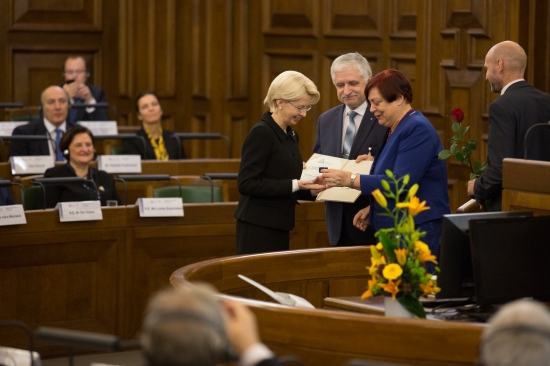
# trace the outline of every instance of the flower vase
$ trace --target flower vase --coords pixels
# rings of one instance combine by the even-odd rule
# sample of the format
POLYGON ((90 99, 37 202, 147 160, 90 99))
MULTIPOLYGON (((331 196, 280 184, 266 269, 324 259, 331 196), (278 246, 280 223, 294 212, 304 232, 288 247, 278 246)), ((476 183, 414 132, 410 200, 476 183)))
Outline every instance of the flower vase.
POLYGON ((410 312, 397 300, 392 299, 392 297, 388 296, 384 296, 385 317, 386 316, 398 317, 405 318, 413 318, 416 316, 410 312))

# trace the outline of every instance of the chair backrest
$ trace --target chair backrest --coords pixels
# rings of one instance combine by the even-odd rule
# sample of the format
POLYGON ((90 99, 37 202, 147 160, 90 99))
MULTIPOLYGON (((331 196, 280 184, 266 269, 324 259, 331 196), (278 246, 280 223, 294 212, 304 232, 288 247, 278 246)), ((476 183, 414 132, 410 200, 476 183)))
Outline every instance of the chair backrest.
POLYGON ((116 145, 118 146, 112 145, 110 148, 110 154, 113 155, 122 155, 123 153, 123 149, 122 145, 116 145))
POLYGON ((37 210, 42 209, 44 205, 43 202, 43 198, 42 187, 38 186, 29 186, 24 188, 24 194, 23 207, 25 211, 30 210, 37 210))
MULTIPOLYGON (((184 203, 205 203, 212 202, 212 188, 208 186, 181 186, 182 193, 181 196, 184 203)), ((179 195, 179 186, 168 186, 166 187, 153 188, 153 198, 178 197, 179 195)), ((223 202, 223 194, 222 187, 218 186, 213 187, 214 193, 214 202, 223 202)))
POLYGON ((4 116, 5 114, 5 120, 12 121, 30 121, 28 122, 38 121, 40 118, 40 111, 39 107, 35 106, 34 107, 18 108, 9 108, 5 109, 4 116))

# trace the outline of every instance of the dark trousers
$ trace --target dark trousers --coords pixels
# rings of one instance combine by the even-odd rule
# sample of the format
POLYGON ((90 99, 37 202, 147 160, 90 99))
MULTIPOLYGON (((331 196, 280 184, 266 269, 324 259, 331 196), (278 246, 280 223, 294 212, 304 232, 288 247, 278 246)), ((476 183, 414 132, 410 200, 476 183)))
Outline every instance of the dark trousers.
POLYGON ((236 254, 248 254, 268 252, 289 250, 289 231, 270 228, 249 223, 241 220, 237 220, 236 227, 236 254))

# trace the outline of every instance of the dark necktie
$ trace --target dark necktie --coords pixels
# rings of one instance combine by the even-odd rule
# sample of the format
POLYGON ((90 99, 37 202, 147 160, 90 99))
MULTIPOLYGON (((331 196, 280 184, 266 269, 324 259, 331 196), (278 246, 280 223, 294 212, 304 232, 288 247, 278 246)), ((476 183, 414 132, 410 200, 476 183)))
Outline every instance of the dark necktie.
POLYGON ((64 161, 63 153, 62 152, 59 146, 60 141, 62 133, 64 132, 59 129, 57 129, 55 130, 56 136, 55 140, 56 148, 56 161, 64 161))
POLYGON ((342 152, 342 157, 347 159, 349 156, 353 142, 355 133, 355 123, 354 119, 355 117, 358 113, 354 111, 349 111, 348 114, 349 119, 349 123, 347 127, 344 139, 343 151, 342 152))
MULTIPOLYGON (((69 122, 76 124, 77 121, 76 120, 77 118, 78 108, 70 108, 68 117, 69 122)), ((80 104, 84 102, 84 100, 80 98, 73 98, 73 103, 76 104, 80 104)))

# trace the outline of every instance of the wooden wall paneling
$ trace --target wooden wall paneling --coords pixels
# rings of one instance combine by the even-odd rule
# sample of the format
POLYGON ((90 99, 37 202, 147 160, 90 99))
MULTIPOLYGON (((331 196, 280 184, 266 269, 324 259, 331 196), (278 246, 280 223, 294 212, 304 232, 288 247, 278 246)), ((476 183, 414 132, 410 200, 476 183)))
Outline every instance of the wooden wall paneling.
POLYGON ((384 1, 380 0, 372 1, 367 0, 349 1, 323 0, 323 17, 322 19, 323 35, 328 37, 333 36, 365 38, 383 38, 382 26, 384 23, 384 1))
POLYGON ((9 0, 9 30, 38 31, 93 32, 100 32, 102 28, 102 0, 55 1, 41 0, 29 0, 25 1, 13 0, 9 0))
POLYGON ((248 99, 249 65, 248 55, 250 51, 249 46, 249 33, 248 29, 249 15, 249 0, 235 0, 226 2, 225 13, 225 54, 225 78, 226 82, 225 86, 226 96, 227 101, 248 99))
POLYGON ((211 4, 210 0, 205 1, 201 0, 192 0, 192 13, 193 11, 192 24, 192 53, 190 56, 192 59, 192 92, 193 98, 209 98, 210 90, 209 76, 208 69, 210 52, 208 38, 209 35, 210 21, 208 14, 208 9, 211 4))
MULTIPOLYGON (((134 10, 133 6, 134 2, 130 0, 119 0, 118 35, 118 65, 119 69, 118 76, 118 97, 131 97, 134 89, 133 85, 134 81, 134 65, 132 61, 134 52, 134 42, 135 34, 133 24, 134 10)), ((121 111, 119 115, 123 115, 124 111, 121 111)))
POLYGON ((264 34, 281 35, 290 35, 288 34, 301 35, 318 36, 319 32, 319 24, 320 2, 315 0, 290 1, 286 0, 264 0, 262 4, 263 6, 262 12, 263 30, 264 34))

